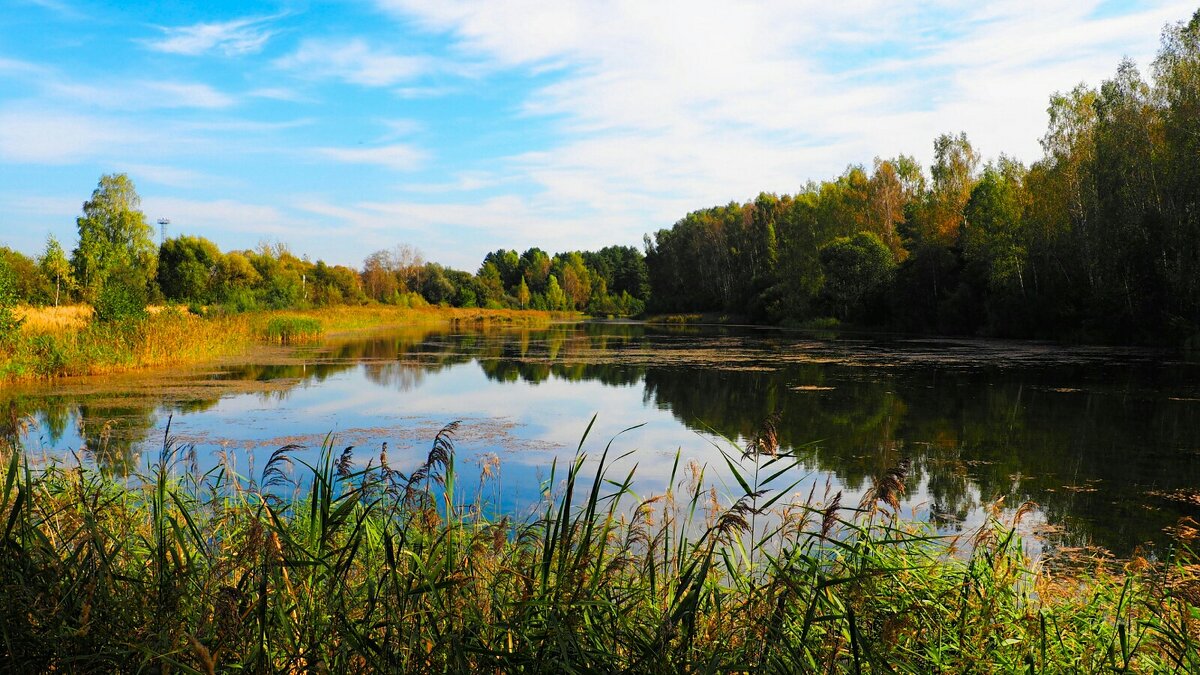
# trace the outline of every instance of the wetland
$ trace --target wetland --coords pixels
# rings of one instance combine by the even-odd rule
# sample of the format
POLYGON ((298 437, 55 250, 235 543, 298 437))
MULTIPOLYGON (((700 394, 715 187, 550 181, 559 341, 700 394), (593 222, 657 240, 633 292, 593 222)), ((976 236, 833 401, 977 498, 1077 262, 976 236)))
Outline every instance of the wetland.
POLYGON ((225 462, 251 478, 260 473, 274 449, 293 443, 314 458, 329 433, 336 447, 352 446, 360 464, 378 456, 386 441, 393 464, 407 471, 422 461, 436 432, 450 420, 462 420, 457 441, 466 485, 476 485, 481 471, 498 474, 481 495, 495 512, 524 516, 540 501, 551 462, 573 456, 593 414, 597 418, 584 447, 595 452, 609 441, 638 472, 635 488, 649 494, 669 482, 675 457, 705 465, 724 491, 730 484, 719 452, 744 446, 766 419, 776 413, 779 445, 801 459, 794 492, 841 490, 854 502, 897 461, 912 460, 903 503, 904 516, 929 522, 947 534, 981 525, 990 504, 1011 512, 1029 500, 1037 507, 1024 524, 1039 548, 1094 547, 1118 556, 1163 549, 1182 519, 1200 516, 1200 365, 1150 349, 1060 346, 1041 343, 734 327, 654 326, 633 322, 563 322, 541 327, 470 328, 432 325, 335 335, 300 346, 263 346, 209 366, 9 386, 0 395, 31 456, 88 462, 122 472, 143 469, 156 457, 170 419, 170 435, 188 447, 197 472, 225 462))

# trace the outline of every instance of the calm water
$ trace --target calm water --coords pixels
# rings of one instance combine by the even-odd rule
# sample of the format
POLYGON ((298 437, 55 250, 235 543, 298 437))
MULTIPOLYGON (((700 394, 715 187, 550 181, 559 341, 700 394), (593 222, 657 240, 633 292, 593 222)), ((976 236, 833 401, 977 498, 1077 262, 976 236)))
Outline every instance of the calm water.
POLYGON ((558 324, 547 329, 462 332, 414 329, 291 349, 267 349, 207 370, 101 379, 0 391, 0 403, 38 422, 26 435, 27 446, 52 457, 74 454, 117 468, 137 467, 156 458, 169 416, 172 435, 194 445, 200 470, 217 464, 223 452, 247 475, 257 475, 271 450, 290 442, 316 449, 331 431, 339 448, 354 444, 359 462, 375 457, 386 440, 393 465, 408 469, 422 459, 435 432, 447 421, 463 419, 457 447, 467 470, 495 455, 500 474, 482 489, 488 502, 518 514, 536 501, 553 458, 571 457, 592 415, 599 415, 584 448, 594 455, 627 426, 644 425, 617 437, 612 446, 638 465, 636 488, 643 496, 663 491, 676 455, 708 465, 718 486, 727 476, 718 450, 748 437, 773 410, 781 413, 779 440, 804 458, 796 493, 831 483, 852 504, 878 475, 904 458, 912 459, 906 510, 951 532, 981 522, 981 506, 1001 498, 1010 509, 1032 499, 1040 510, 1030 526, 1051 545, 1098 545, 1124 555, 1143 543, 1163 546, 1166 528, 1200 511, 1200 366, 1148 351, 985 341, 914 339, 742 329, 663 329, 633 323, 558 324))

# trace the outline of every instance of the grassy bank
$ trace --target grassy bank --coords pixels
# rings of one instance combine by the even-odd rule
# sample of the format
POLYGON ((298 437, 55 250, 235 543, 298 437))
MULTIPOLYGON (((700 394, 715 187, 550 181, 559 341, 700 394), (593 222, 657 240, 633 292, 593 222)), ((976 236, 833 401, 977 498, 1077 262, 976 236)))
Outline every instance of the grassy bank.
POLYGON ((70 376, 107 374, 137 369, 201 363, 233 355, 261 342, 289 343, 316 338, 324 334, 385 328, 398 325, 429 324, 484 326, 545 325, 553 318, 546 312, 468 309, 430 307, 409 309, 384 306, 344 307, 296 311, 274 311, 198 316, 177 308, 155 308, 145 320, 107 323, 93 321, 91 307, 75 306, 55 308, 24 308, 17 313, 24 323, 11 344, 0 344, 0 383, 70 376))
POLYGON ((224 465, 200 476, 189 449, 166 442, 153 470, 131 481, 72 464, 31 469, 18 450, 10 453, 0 495, 0 660, 29 671, 290 672, 657 672, 994 673, 1198 672, 1200 583, 1194 557, 1183 548, 1170 562, 1084 565, 1059 575, 1027 559, 1011 522, 993 518, 979 531, 950 542, 893 515, 907 475, 903 465, 878 478, 861 505, 844 504, 840 495, 797 497, 779 472, 794 460, 773 455, 767 438, 754 444, 761 452, 727 455, 738 492, 724 496, 706 489, 703 467, 676 465, 660 495, 634 495, 632 473, 608 473, 606 449, 598 469, 579 456, 567 466, 548 467, 547 493, 535 516, 523 521, 486 517, 488 504, 464 500, 451 425, 438 434, 424 463, 407 476, 391 468, 385 452, 338 451, 328 441, 313 465, 301 463, 293 446, 278 449, 255 480, 240 478, 224 465))

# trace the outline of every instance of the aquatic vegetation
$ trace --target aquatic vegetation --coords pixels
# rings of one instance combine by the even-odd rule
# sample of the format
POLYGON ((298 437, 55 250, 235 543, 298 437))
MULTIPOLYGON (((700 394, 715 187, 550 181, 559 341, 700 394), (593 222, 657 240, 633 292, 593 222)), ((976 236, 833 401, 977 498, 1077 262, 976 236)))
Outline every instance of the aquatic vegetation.
POLYGON ((287 344, 317 339, 322 335, 321 321, 312 318, 289 316, 273 317, 268 321, 264 330, 264 336, 266 340, 282 344, 287 344))
POLYGON ((143 475, 122 478, 83 464, 35 465, 11 439, 0 488, 0 659, 30 671, 171 669, 180 672, 730 672, 1195 672, 1200 666, 1200 571, 1186 546, 1168 561, 1083 566, 1069 574, 1027 559, 1013 525, 996 514, 973 535, 949 540, 896 516, 907 470, 903 463, 882 474, 859 507, 846 506, 840 494, 793 494, 796 458, 779 449, 767 424, 747 452, 722 452, 735 491, 724 496, 709 486, 706 467, 676 461, 662 494, 637 496, 631 489, 636 469, 616 471, 632 459, 608 446, 592 459, 581 448, 568 464, 551 466, 541 505, 529 519, 494 513, 482 497, 465 498, 451 423, 438 433, 425 460, 407 475, 391 463, 386 450, 340 449, 327 437, 314 460, 293 444, 274 451, 259 477, 239 477, 228 462, 200 474, 193 449, 165 438, 155 465, 143 475))

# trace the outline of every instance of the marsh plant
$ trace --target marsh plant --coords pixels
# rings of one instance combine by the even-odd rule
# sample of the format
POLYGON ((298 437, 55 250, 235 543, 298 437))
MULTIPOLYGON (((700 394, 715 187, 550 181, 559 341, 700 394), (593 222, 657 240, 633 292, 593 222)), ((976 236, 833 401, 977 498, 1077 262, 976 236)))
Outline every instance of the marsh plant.
POLYGON ((998 508, 980 530, 950 540, 898 515, 909 472, 903 463, 880 476, 858 506, 846 505, 840 492, 796 494, 801 458, 776 443, 773 419, 741 449, 724 447, 722 470, 736 487, 727 495, 715 490, 707 467, 675 457, 667 484, 656 496, 634 493, 635 458, 614 453, 615 438, 594 457, 584 452, 587 434, 570 462, 551 465, 539 507, 526 519, 498 513, 479 496, 499 468, 488 458, 473 497, 464 497, 452 423, 438 432, 424 461, 406 474, 394 466, 386 450, 339 449, 329 437, 314 455, 292 445, 276 450, 257 477, 239 476, 228 459, 205 473, 197 468, 194 447, 176 445, 167 431, 155 464, 140 476, 115 476, 81 461, 37 464, 20 449, 12 421, 0 495, 0 661, 26 672, 697 672, 927 673, 976 672, 1197 672, 1200 668, 1200 583, 1194 557, 1182 544, 1169 560, 1090 565, 1060 576, 1027 558, 1012 519, 1002 522, 998 508))

